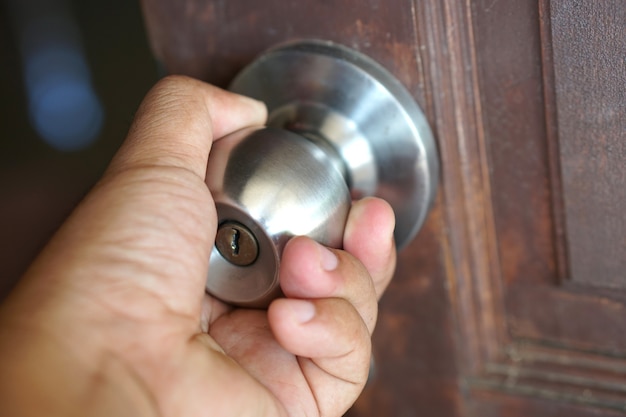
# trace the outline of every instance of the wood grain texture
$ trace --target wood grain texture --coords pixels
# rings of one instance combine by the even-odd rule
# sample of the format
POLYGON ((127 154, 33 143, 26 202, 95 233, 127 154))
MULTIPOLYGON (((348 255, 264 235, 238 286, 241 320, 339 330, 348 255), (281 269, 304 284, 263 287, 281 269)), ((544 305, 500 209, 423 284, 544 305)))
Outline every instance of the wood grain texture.
POLYGON ((612 411, 595 408, 589 405, 575 404, 554 401, 554 399, 546 398, 534 398, 529 395, 512 396, 497 392, 481 391, 472 391, 471 395, 476 400, 467 415, 486 417, 575 417, 614 417, 623 416, 624 414, 618 411, 612 411))
POLYGON ((626 9, 622 0, 615 0, 599 2, 591 0, 551 2, 552 30, 559 137, 563 176, 563 189, 567 226, 568 250, 570 257, 570 279, 575 282, 589 285, 626 289, 626 85, 626 9))
POLYGON ((446 278, 452 310, 457 318, 456 331, 462 341, 456 348, 462 373, 478 372, 488 360, 496 356, 503 339, 501 320, 503 316, 498 254, 496 245, 487 151, 485 144, 483 121, 476 66, 476 58, 470 5, 451 0, 440 2, 420 2, 416 16, 421 36, 427 40, 426 60, 430 65, 429 80, 433 90, 432 101, 436 117, 433 127, 437 133, 443 172, 441 191, 443 198, 445 240, 441 242, 446 262, 446 278))
POLYGON ((572 352, 565 354, 562 350, 525 343, 518 343, 507 348, 508 360, 489 364, 482 375, 470 379, 470 385, 475 389, 503 391, 509 394, 533 397, 558 403, 566 403, 588 407, 588 412, 592 407, 601 410, 626 411, 624 397, 626 390, 626 361, 600 355, 572 352))
POLYGON ((481 96, 484 118, 484 134, 489 156, 489 168, 502 277, 505 284, 516 282, 543 284, 557 284, 555 259, 554 222, 552 215, 551 194, 560 190, 552 190, 545 116, 539 9, 535 1, 496 2, 489 0, 472 1, 473 19, 481 96))

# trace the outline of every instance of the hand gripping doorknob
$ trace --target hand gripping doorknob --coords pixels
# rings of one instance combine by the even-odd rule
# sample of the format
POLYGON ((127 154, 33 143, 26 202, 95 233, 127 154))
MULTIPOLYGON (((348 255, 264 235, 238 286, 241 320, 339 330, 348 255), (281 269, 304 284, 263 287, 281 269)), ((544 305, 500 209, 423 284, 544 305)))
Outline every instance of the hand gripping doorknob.
POLYGON ((434 197, 438 181, 438 159, 433 137, 422 112, 405 88, 385 69, 369 58, 355 51, 333 43, 320 41, 299 41, 274 48, 264 53, 241 72, 231 84, 230 90, 265 102, 269 110, 268 126, 236 132, 214 144, 209 158, 206 181, 215 201, 218 215, 218 231, 210 259, 210 271, 206 286, 208 292, 223 301, 240 306, 263 308, 281 294, 278 274, 282 250, 290 238, 300 235, 308 236, 327 246, 340 248, 351 201, 368 196, 376 196, 387 200, 394 210, 396 218, 395 240, 398 247, 406 245, 420 229, 434 197))

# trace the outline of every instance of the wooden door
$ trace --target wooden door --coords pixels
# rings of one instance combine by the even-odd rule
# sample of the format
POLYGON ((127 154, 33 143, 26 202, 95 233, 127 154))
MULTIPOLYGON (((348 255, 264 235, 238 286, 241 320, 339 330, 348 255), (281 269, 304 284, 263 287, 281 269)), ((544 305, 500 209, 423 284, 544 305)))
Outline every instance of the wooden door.
POLYGON ((374 336, 376 368, 370 384, 349 414, 353 416, 616 416, 626 411, 626 101, 626 3, 622 0, 372 0, 368 1, 282 0, 143 0, 143 7, 152 48, 169 72, 188 74, 223 86, 263 49, 295 38, 321 38, 345 44, 370 55, 396 75, 421 104, 437 137, 442 165, 442 183, 436 204, 418 238, 402 252, 395 280, 381 302, 380 321, 374 336))

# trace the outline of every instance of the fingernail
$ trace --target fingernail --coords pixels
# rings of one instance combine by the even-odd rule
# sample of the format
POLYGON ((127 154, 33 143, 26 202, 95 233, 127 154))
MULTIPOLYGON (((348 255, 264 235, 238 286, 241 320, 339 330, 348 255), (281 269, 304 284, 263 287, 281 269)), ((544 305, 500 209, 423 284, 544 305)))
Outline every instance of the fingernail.
POLYGON ((251 106, 256 107, 258 111, 265 111, 266 107, 265 103, 247 96, 241 96, 241 100, 246 102, 250 104, 251 106))
POLYGON ((320 259, 320 263, 322 268, 327 271, 332 271, 336 269, 338 265, 338 259, 335 253, 328 248, 322 245, 319 245, 320 259))
POLYGON ((313 319, 315 315, 315 306, 312 302, 305 300, 297 300, 293 299, 295 300, 291 300, 291 309, 294 316, 297 321, 302 324, 306 323, 313 319))

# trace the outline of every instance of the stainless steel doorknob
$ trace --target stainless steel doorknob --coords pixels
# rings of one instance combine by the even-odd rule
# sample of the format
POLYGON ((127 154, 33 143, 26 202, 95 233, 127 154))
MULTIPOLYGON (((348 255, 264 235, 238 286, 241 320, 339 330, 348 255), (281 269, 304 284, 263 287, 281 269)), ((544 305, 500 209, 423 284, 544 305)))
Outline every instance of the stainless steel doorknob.
POLYGON ((206 290, 223 301, 242 306, 264 308, 281 293, 278 272, 283 248, 289 239, 298 235, 308 236, 328 246, 340 248, 351 200, 373 195, 388 200, 396 215, 395 241, 399 248, 410 242, 422 225, 435 194, 438 181, 438 158, 432 134, 421 110, 403 86, 387 71, 371 59, 349 48, 323 41, 301 41, 274 48, 264 53, 238 75, 231 85, 230 90, 264 101, 269 109, 268 127, 243 130, 216 142, 211 151, 207 172, 207 183, 216 203, 219 224, 216 242, 211 255, 206 290))
POLYGON ((306 235, 328 246, 341 247, 343 232, 350 204, 350 196, 347 184, 328 156, 313 143, 302 136, 286 130, 269 128, 243 130, 214 143, 208 166, 207 182, 215 200, 218 216, 218 229, 215 246, 211 255, 207 290, 216 297, 233 304, 254 307, 265 307, 280 294, 278 271, 282 251, 289 238, 298 235, 306 235))

